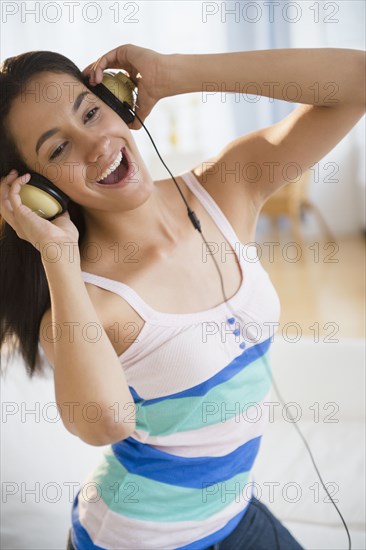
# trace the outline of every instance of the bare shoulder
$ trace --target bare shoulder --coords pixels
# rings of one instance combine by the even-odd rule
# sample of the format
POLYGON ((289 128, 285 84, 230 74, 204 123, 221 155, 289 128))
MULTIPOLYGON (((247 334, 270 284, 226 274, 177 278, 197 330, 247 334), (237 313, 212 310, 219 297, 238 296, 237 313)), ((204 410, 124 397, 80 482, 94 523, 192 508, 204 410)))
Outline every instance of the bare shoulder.
MULTIPOLYGON (((101 324, 118 356, 122 355, 133 343, 136 339, 144 324, 144 321, 130 305, 122 298, 115 294, 91 284, 86 283, 86 288, 101 324)), ((54 340, 56 336, 53 331, 52 311, 50 307, 44 314, 41 320, 39 335, 39 341, 50 364, 54 369, 54 340)), ((64 327, 64 335, 68 336, 69 332, 68 327, 64 327)))
POLYGON ((216 155, 197 165, 191 170, 200 183, 215 201, 229 221, 241 241, 245 242, 254 238, 256 225, 261 207, 256 191, 255 186, 251 185, 243 176, 243 171, 250 167, 250 163, 254 164, 254 160, 258 155, 254 141, 248 138, 248 145, 246 157, 239 156, 235 148, 234 141, 216 155))
POLYGON ((125 300, 121 297, 109 291, 96 286, 92 284, 86 283, 87 290, 94 307, 104 329, 114 349, 118 356, 125 352, 134 342, 145 324, 145 322, 133 307, 125 300))

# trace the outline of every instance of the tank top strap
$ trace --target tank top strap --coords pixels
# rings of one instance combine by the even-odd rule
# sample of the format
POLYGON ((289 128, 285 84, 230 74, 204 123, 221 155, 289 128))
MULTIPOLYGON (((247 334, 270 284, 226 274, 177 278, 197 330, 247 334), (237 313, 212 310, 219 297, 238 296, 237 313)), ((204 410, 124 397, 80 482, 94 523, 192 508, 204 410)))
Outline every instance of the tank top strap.
POLYGON ((190 171, 179 174, 179 175, 198 199, 207 211, 223 234, 235 250, 237 245, 240 241, 232 226, 223 212, 216 202, 201 184, 194 174, 190 171))
POLYGON ((154 316, 154 310, 145 302, 142 299, 131 287, 121 282, 86 272, 82 271, 82 276, 85 283, 89 283, 118 295, 124 299, 140 316, 146 322, 154 316))

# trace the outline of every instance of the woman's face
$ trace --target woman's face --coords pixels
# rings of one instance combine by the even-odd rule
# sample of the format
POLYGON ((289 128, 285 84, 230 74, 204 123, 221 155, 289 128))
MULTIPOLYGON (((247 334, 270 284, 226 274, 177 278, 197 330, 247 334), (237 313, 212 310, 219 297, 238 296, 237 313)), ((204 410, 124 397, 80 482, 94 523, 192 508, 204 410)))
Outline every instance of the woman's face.
POLYGON ((153 182, 141 157, 127 125, 118 115, 81 83, 67 74, 39 73, 29 82, 21 95, 13 103, 6 123, 28 168, 45 176, 71 198, 75 202, 86 208, 111 212, 131 209, 137 206, 141 199, 151 192, 153 182), (133 169, 124 187, 108 187, 97 183, 116 159, 122 148, 133 169))

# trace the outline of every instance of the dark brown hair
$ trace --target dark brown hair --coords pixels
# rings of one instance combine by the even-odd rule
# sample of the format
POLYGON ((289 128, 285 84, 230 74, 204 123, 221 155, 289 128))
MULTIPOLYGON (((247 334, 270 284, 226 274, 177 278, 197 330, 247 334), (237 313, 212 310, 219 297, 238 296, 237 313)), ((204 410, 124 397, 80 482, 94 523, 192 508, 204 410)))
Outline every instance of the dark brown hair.
MULTIPOLYGON (((40 323, 44 313, 50 306, 50 296, 47 282, 39 251, 27 241, 19 238, 11 226, 0 217, 0 348, 7 351, 7 364, 10 357, 18 350, 24 361, 27 374, 32 378, 35 372, 40 374, 44 371, 38 345, 40 323)), ((87 79, 73 62, 59 53, 48 51, 32 51, 6 59, 2 64, 0 72, 0 177, 5 177, 14 167, 20 175, 31 169, 24 162, 16 145, 6 126, 6 120, 14 100, 18 98, 31 78, 38 74, 46 72, 66 74, 87 85, 87 79)), ((71 200, 68 209, 71 219, 79 231, 79 245, 86 231, 81 207, 71 200)), ((2 366, 0 375, 4 372, 2 366)))

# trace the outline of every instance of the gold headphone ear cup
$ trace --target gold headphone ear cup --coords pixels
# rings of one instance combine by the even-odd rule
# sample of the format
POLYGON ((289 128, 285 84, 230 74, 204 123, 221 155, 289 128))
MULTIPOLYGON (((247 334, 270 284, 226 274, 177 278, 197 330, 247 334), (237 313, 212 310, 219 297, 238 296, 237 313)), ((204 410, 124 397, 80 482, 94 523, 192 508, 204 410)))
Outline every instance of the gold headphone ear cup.
POLYGON ((126 124, 130 124, 134 120, 135 116, 134 112, 135 102, 134 94, 131 90, 131 85, 127 88, 122 80, 116 80, 116 77, 104 74, 102 83, 97 84, 89 89, 122 118, 126 124), (125 101, 119 98, 125 98, 129 101, 125 101))
POLYGON ((103 78, 102 83, 119 101, 124 102, 128 104, 132 110, 135 110, 136 105, 137 93, 137 88, 133 82, 123 73, 119 72, 114 75, 107 72, 105 72, 103 78))
POLYGON ((64 209, 61 203, 57 199, 41 189, 28 184, 25 184, 21 189, 19 194, 23 203, 42 218, 51 219, 62 213, 64 209))

